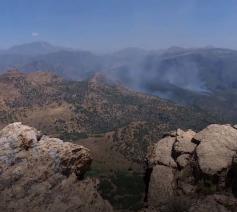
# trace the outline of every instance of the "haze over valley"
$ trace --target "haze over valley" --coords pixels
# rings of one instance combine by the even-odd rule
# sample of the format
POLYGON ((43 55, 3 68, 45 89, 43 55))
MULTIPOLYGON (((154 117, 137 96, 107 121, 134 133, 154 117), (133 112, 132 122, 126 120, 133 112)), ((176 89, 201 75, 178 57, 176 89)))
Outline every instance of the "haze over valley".
POLYGON ((11 69, 17 69, 23 72, 28 73, 38 71, 48 71, 69 80, 71 79, 79 81, 87 80, 97 74, 101 74, 112 83, 119 83, 131 89, 173 101, 179 104, 193 106, 219 115, 219 118, 228 121, 234 121, 236 117, 235 113, 236 105, 236 95, 237 81, 236 77, 237 59, 237 51, 228 49, 209 47, 188 49, 179 47, 173 47, 163 50, 152 50, 150 51, 139 48, 128 48, 108 54, 96 54, 92 52, 54 46, 46 42, 35 42, 11 47, 6 50, 2 50, 0 56, 0 69, 2 73, 11 69))
POLYGON ((1 29, 0 44, 0 212, 169 212, 237 212, 237 39, 237 2, 233 0, 123 0, 43 0, 39 1, 25 0, 2 0, 0 6, 0 25, 1 29))

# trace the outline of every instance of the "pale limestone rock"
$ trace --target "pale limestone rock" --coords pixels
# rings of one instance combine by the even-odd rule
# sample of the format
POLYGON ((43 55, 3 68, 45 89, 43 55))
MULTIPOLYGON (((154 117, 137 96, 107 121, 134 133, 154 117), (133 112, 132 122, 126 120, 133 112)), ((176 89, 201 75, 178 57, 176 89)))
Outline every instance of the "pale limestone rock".
POLYGON ((180 129, 176 131, 178 135, 176 138, 176 141, 174 145, 174 150, 178 153, 192 153, 194 150, 196 146, 197 145, 193 143, 192 140, 196 133, 194 131, 190 130, 186 131, 186 132, 180 129))
POLYGON ((96 190, 98 182, 90 179, 80 180, 88 169, 92 160, 89 150, 81 146, 70 143, 64 142, 60 140, 43 136, 35 129, 18 123, 13 123, 0 131, 0 211, 15 211, 20 212, 43 211, 47 212, 66 211, 87 211, 91 212, 98 211, 112 211, 111 205, 100 197, 96 190))
POLYGON ((175 139, 174 137, 165 137, 155 144, 149 156, 149 161, 150 165, 158 164, 173 167, 177 167, 177 165, 173 158, 172 157, 172 150, 175 139))
POLYGON ((236 153, 237 149, 237 130, 230 126, 226 125, 218 125, 214 124, 210 125, 199 133, 193 138, 201 143, 197 146, 196 153, 198 158, 198 162, 201 169, 203 173, 213 175, 218 172, 228 168, 231 166, 233 157, 236 153))

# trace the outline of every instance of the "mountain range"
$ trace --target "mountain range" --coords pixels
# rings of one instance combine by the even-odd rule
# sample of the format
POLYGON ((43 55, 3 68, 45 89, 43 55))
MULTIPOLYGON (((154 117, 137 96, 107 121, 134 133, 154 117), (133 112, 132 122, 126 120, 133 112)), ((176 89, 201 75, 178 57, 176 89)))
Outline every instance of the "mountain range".
POLYGON ((91 52, 61 47, 54 46, 46 42, 37 42, 33 43, 19 45, 0 52, 0 73, 4 73, 7 69, 16 68, 24 72, 49 71, 54 73, 66 79, 81 80, 87 80, 97 73, 105 75, 111 82, 120 83, 132 89, 171 100, 182 105, 187 105, 199 108, 215 114, 221 119, 232 122, 237 118, 236 110, 237 106, 237 71, 237 51, 228 49, 210 47, 200 48, 189 48, 173 47, 163 50, 154 50, 150 51, 138 48, 128 48, 109 54, 95 54, 91 52))

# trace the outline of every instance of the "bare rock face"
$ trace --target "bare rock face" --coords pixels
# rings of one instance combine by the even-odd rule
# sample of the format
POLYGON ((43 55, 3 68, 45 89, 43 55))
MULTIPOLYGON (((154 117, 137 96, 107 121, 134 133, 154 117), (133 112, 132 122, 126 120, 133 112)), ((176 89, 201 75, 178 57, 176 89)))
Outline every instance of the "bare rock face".
POLYGON ((155 144, 148 155, 148 161, 150 177, 148 192, 148 203, 149 207, 162 211, 167 211, 166 206, 173 207, 180 207, 180 211, 198 212, 213 211, 237 211, 237 148, 237 129, 229 125, 220 125, 214 124, 197 133, 191 130, 185 131, 178 129, 175 133, 169 134, 164 138, 155 144), (175 198, 180 198, 191 204, 180 204, 174 203, 175 198))
POLYGON ((205 129, 198 133, 197 134, 194 139, 200 142, 198 146, 196 151, 198 159, 198 162, 203 173, 209 174, 213 175, 222 170, 230 167, 232 163, 233 156, 236 155, 237 149, 237 130, 232 127, 228 125, 218 125, 214 124, 209 126, 205 129))
POLYGON ((103 200, 96 190, 97 181, 89 179, 82 180, 83 176, 90 166, 92 159, 89 150, 81 146, 65 142, 61 140, 41 135, 41 133, 35 129, 18 123, 14 123, 9 125, 0 131, 0 211, 65 211, 112 211, 111 207, 107 201, 103 200))
POLYGON ((160 205, 166 204, 169 201, 170 197, 174 195, 174 189, 175 180, 174 176, 173 169, 166 166, 160 165, 156 165, 153 170, 152 175, 150 180, 150 184, 152 185, 150 188, 148 198, 150 203, 157 208, 160 205))
POLYGON ((149 154, 149 163, 152 165, 159 164, 171 167, 177 167, 177 165, 173 158, 172 157, 172 151, 173 145, 175 141, 175 138, 171 137, 166 137, 162 139, 159 142, 154 145, 154 147, 149 154))
POLYGON ((196 146, 197 145, 193 143, 192 140, 196 133, 194 131, 190 130, 189 130, 185 132, 184 131, 179 129, 178 131, 177 129, 177 135, 176 139, 177 141, 175 143, 174 148, 177 153, 192 153, 194 150, 196 146))

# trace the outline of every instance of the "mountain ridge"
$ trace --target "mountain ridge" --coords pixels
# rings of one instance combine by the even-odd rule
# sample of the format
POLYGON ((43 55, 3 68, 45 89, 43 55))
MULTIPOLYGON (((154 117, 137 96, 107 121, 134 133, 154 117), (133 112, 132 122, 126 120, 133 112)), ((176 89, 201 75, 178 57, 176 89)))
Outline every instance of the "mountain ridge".
POLYGON ((220 115, 228 122, 232 122, 237 116, 235 112, 237 105, 236 101, 237 79, 236 71, 237 67, 237 51, 228 49, 214 47, 192 48, 172 47, 166 50, 156 51, 150 51, 134 48, 130 48, 110 54, 102 55, 98 55, 87 51, 73 50, 62 50, 38 56, 12 55, 0 55, 0 73, 11 67, 17 68, 25 72, 44 71, 51 71, 64 78, 76 80, 88 80, 96 73, 102 73, 112 81, 119 82, 125 86, 135 90, 169 99, 177 103, 199 108, 211 112, 213 107, 215 108, 215 113, 220 115), (208 96, 212 99, 213 104, 205 97, 208 96), (204 100, 201 99, 204 95, 204 100))
POLYGON ((36 41, 34 42, 21 44, 13 46, 7 49, 3 50, 0 51, 1 54, 11 54, 26 55, 30 56, 37 55, 46 54, 59 51, 63 49, 68 49, 70 48, 58 47, 53 45, 47 42, 43 41, 36 41))

